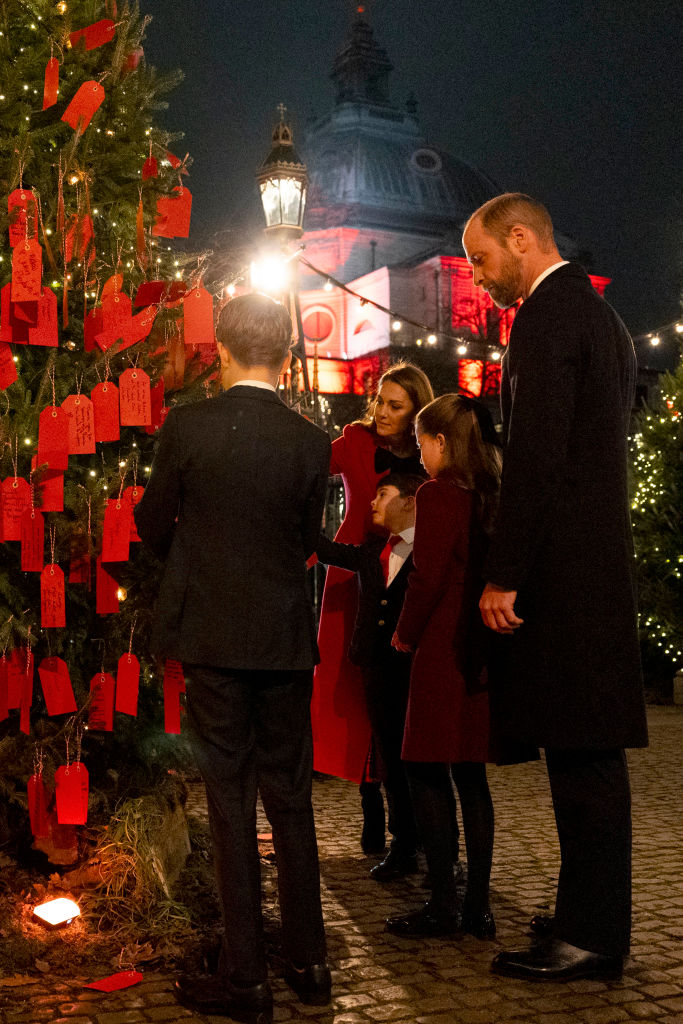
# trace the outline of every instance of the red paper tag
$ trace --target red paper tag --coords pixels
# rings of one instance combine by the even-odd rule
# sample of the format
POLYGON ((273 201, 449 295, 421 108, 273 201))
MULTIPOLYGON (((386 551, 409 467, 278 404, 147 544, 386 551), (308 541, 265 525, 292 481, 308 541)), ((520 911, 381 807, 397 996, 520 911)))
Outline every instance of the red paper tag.
MULTIPOLYGON (((132 512, 137 504, 141 501, 144 492, 144 488, 140 486, 133 486, 131 485, 123 491, 123 498, 127 500, 130 504, 132 512)), ((130 542, 139 542, 141 539, 138 533, 133 515, 131 515, 131 525, 130 542)))
POLYGON ((38 216, 36 200, 32 190, 16 189, 8 196, 9 230, 9 240, 12 248, 29 238, 33 238, 37 235, 38 225, 38 216))
POLYGON ((146 426, 151 424, 151 406, 150 379, 146 372, 138 368, 130 368, 121 374, 119 378, 120 421, 122 426, 146 426))
POLYGON ((68 418, 68 446, 69 454, 88 454, 96 452, 94 412, 92 402, 86 395, 68 395, 61 406, 68 418))
POLYGON ((102 540, 102 551, 101 558, 102 562, 110 562, 127 561, 129 557, 129 549, 132 514, 132 506, 122 495, 121 499, 109 499, 105 510, 102 540))
POLYGON ((137 984, 143 980, 144 974, 134 970, 127 971, 121 971, 92 983, 85 984, 84 987, 104 992, 110 992, 120 990, 137 984))
POLYGON ((49 287, 45 286, 42 289, 41 297, 37 304, 37 322, 35 326, 28 326, 28 340, 30 345, 39 345, 53 347, 58 346, 58 308, 57 297, 49 287))
POLYGON ((84 347, 85 351, 91 351, 95 349, 97 335, 102 333, 103 329, 103 324, 102 309, 98 306, 87 313, 84 322, 84 347))
POLYGON ((105 19, 73 32, 69 35, 69 40, 72 47, 76 47, 81 40, 84 40, 86 50, 91 50, 100 46, 110 41, 114 38, 116 27, 113 21, 105 19))
POLYGON ((179 158, 171 152, 167 150, 166 153, 166 157, 170 164, 172 168, 176 169, 181 166, 182 162, 180 158, 179 158))
POLYGON ((189 237, 192 200, 192 195, 189 189, 183 186, 176 186, 171 196, 160 197, 157 201, 157 217, 152 229, 152 235, 170 238, 175 237, 189 237))
POLYGON ((42 572, 44 565, 44 518, 39 510, 29 507, 24 510, 21 520, 21 571, 26 572, 42 572))
POLYGON ((12 268, 11 297, 13 302, 24 302, 37 301, 41 298, 42 290, 42 248, 35 239, 30 239, 16 246, 13 251, 12 268))
POLYGON ((67 415, 61 408, 54 406, 49 406, 41 412, 39 420, 39 431, 37 461, 41 465, 46 464, 52 470, 64 470, 68 468, 69 421, 67 415))
POLYGON ((151 281, 140 283, 135 296, 134 303, 137 306, 175 302, 184 296, 187 290, 184 282, 176 280, 172 281, 151 281))
POLYGON ((165 729, 166 733, 178 735, 181 731, 180 718, 180 693, 185 692, 185 681, 183 667, 179 661, 172 659, 166 659, 165 663, 163 685, 164 699, 165 729))
POLYGON ((96 564, 96 610, 97 614, 110 614, 119 612, 119 604, 117 596, 117 592, 119 588, 117 581, 107 572, 102 563, 101 556, 98 556, 96 564))
POLYGON ((97 384, 91 393, 91 397, 94 411, 95 441, 105 442, 120 440, 119 409, 119 394, 118 387, 111 382, 97 384))
POLYGON ((88 721, 90 729, 102 731, 113 731, 113 723, 115 684, 114 678, 111 674, 100 672, 93 677, 90 684, 92 698, 89 710, 89 717, 88 721))
POLYGON ((77 712, 77 707, 67 666, 63 659, 55 656, 51 656, 43 659, 37 668, 47 709, 48 715, 57 715, 77 712))
POLYGON ((49 797, 42 774, 30 775, 27 785, 27 791, 30 823, 32 834, 36 837, 48 837, 50 830, 47 809, 49 797))
POLYGON ((193 289, 184 296, 183 303, 184 325, 184 341, 186 345, 215 345, 214 325, 213 302, 212 296, 204 287, 193 289))
POLYGON ((0 345, 0 389, 4 390, 18 378, 17 370, 9 344, 2 342, 0 345))
POLYGON ((66 122, 75 130, 84 131, 88 126, 94 114, 102 103, 105 97, 105 89, 98 83, 91 80, 83 83, 78 90, 62 116, 61 120, 66 122))
POLYGON ((72 219, 65 238, 65 259, 68 264, 74 256, 78 259, 84 259, 88 257, 86 261, 89 265, 94 257, 94 229, 91 217, 87 214, 81 217, 77 215, 72 219))
POLYGON ((158 429, 162 422, 162 413, 164 405, 165 385, 164 380, 162 377, 151 389, 151 416, 152 420, 151 425, 146 428, 147 434, 152 434, 158 429))
POLYGON ((139 65, 140 61, 144 55, 144 49, 141 47, 137 47, 127 56, 122 69, 122 78, 131 71, 135 70, 139 65))
POLYGON ((144 161, 142 172, 142 180, 146 180, 150 178, 154 178, 158 176, 158 167, 156 158, 150 156, 144 161))
POLYGON ((79 533, 72 535, 70 555, 69 582, 86 584, 89 590, 91 586, 91 561, 87 537, 79 533))
POLYGON ((0 722, 4 721, 8 716, 9 712, 8 703, 8 664, 4 652, 0 659, 0 722))
POLYGON ((116 291, 112 294, 102 294, 102 331, 94 337, 101 349, 105 351, 119 339, 126 341, 132 326, 132 304, 130 298, 124 293, 116 291))
POLYGON ((150 306, 133 316, 127 329, 123 341, 118 345, 118 352, 122 351, 147 337, 150 333, 156 317, 158 309, 156 306, 150 306))
POLYGON ((32 653, 27 654, 26 648, 13 648, 7 664, 7 701, 9 710, 21 707, 23 693, 27 679, 32 683, 33 679, 33 657, 32 653))
POLYGON ((56 103, 58 95, 59 79, 59 62, 55 56, 51 57, 46 66, 44 82, 43 110, 47 109, 56 103))
POLYGON ((46 628, 50 627, 57 628, 66 626, 65 611, 65 594, 64 573, 57 564, 47 564, 41 574, 41 627, 46 628))
POLYGON ((43 465, 38 471, 37 456, 32 456, 31 467, 35 474, 34 478, 35 494, 35 504, 44 512, 63 511, 63 489, 64 473, 59 470, 52 470, 43 465))
POLYGON ((84 825, 87 821, 89 782, 88 770, 82 762, 76 761, 69 766, 63 765, 56 770, 55 776, 57 816, 60 825, 84 825))
POLYGON ((31 488, 27 481, 22 478, 8 477, 3 481, 0 489, 2 496, 2 526, 4 541, 21 540, 21 521, 24 511, 31 506, 31 488))
POLYGON ((133 716, 137 716, 139 686, 140 666, 137 657, 131 653, 124 653, 118 660, 116 687, 116 703, 115 708, 117 712, 121 712, 133 716))

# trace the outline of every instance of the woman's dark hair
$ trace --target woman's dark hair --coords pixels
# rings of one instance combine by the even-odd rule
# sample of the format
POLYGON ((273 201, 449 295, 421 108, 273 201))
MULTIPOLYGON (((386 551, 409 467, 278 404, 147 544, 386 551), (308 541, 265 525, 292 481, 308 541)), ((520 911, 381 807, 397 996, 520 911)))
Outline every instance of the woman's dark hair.
POLYGON ((479 497, 481 522, 486 532, 491 533, 497 510, 502 464, 501 451, 491 415, 485 405, 468 397, 452 394, 446 394, 436 399, 420 411, 416 419, 416 431, 434 437, 442 433, 446 443, 446 454, 445 465, 438 475, 452 480, 464 488, 473 492, 479 497))
POLYGON ((415 417, 421 408, 433 400, 433 391, 429 379, 424 371, 410 362, 402 361, 389 367, 379 380, 377 391, 371 402, 365 415, 356 422, 366 427, 375 435, 375 428, 374 421, 377 397, 383 384, 390 382, 402 387, 406 392, 413 406, 414 411, 410 426, 406 433, 406 442, 415 441, 412 429, 415 417))

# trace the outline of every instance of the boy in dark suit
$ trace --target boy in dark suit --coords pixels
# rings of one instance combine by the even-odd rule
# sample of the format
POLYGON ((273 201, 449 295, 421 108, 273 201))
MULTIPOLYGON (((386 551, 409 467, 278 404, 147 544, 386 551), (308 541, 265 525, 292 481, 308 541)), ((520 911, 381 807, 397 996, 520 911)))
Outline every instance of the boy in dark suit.
POLYGON ((401 754, 410 676, 411 657, 392 648, 391 640, 402 606, 411 567, 415 517, 415 492, 425 482, 422 476, 393 472, 381 479, 371 506, 374 526, 386 528, 391 536, 373 536, 361 545, 336 543, 321 534, 317 548, 318 560, 357 573, 359 592, 358 608, 348 658, 362 669, 368 712, 375 744, 385 769, 385 787, 389 809, 389 828, 393 836, 389 852, 383 861, 372 868, 370 874, 376 881, 388 881, 417 871, 417 833, 401 754))
POLYGON ((186 676, 188 716, 194 753, 206 785, 218 885, 225 929, 218 974, 206 979, 181 978, 176 984, 177 999, 192 1009, 257 1024, 272 1022, 272 995, 268 981, 261 911, 260 872, 256 832, 257 791, 271 824, 278 869, 285 979, 304 1002, 325 1005, 331 996, 321 907, 317 847, 311 800, 312 754, 310 707, 313 668, 318 658, 314 619, 307 592, 304 563, 316 548, 326 491, 330 449, 329 436, 282 404, 276 393, 278 377, 290 364, 291 321, 284 307, 265 296, 251 293, 232 300, 223 308, 216 328, 224 392, 213 399, 171 409, 162 428, 149 482, 134 517, 141 538, 165 563, 151 636, 152 651, 182 661, 186 676))

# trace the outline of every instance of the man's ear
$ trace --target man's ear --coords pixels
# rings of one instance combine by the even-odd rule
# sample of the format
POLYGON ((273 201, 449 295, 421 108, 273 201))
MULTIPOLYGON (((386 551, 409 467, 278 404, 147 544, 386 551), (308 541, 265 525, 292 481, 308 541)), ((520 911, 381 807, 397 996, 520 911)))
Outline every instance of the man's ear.
POLYGON ((279 372, 279 376, 284 375, 290 368, 292 361, 292 351, 293 350, 289 349, 281 367, 279 372))
POLYGON ((415 495, 407 495, 403 497, 404 503, 404 507, 406 511, 410 510, 414 510, 415 506, 415 495))
POLYGON ((220 360, 221 368, 226 369, 230 366, 232 359, 229 351, 221 342, 217 342, 217 348, 220 360))
POLYGON ((527 252, 530 246, 531 240, 531 234, 528 228, 523 225, 515 225, 511 229, 508 236, 509 248, 514 252, 519 254, 527 252))

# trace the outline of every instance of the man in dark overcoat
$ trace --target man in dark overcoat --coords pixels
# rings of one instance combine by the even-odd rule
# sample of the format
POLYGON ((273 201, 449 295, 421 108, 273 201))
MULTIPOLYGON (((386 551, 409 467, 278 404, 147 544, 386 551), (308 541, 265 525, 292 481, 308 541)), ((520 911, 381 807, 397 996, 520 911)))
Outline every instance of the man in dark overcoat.
POLYGON ((501 397, 505 449, 499 514, 485 570, 486 585, 480 605, 485 625, 508 637, 508 674, 491 695, 494 721, 509 739, 544 746, 561 851, 561 867, 552 929, 545 941, 528 949, 498 954, 492 966, 495 972, 534 979, 619 976, 629 950, 631 915, 631 821, 629 780, 624 748, 648 745, 637 632, 634 566, 627 487, 627 434, 637 368, 631 337, 613 309, 597 294, 582 266, 563 261, 555 244, 552 223, 544 206, 527 196, 512 192, 489 201, 470 217, 462 240, 475 281, 501 309, 521 300, 503 361, 501 397))
POLYGON ((162 427, 149 481, 134 516, 141 538, 165 563, 151 636, 152 651, 182 661, 185 670, 190 734, 195 756, 206 785, 215 864, 225 930, 218 975, 206 978, 181 977, 175 986, 180 1002, 201 1013, 226 1015, 253 1024, 272 1022, 272 994, 269 986, 261 910, 260 872, 256 830, 256 803, 258 791, 271 826, 276 858, 286 980, 304 1002, 325 1005, 331 996, 321 907, 318 856, 311 798, 312 750, 310 711, 313 669, 318 657, 314 617, 307 590, 305 562, 317 545, 326 492, 330 452, 329 435, 290 409, 277 397, 278 374, 289 365, 292 328, 287 309, 265 296, 251 293, 234 299, 223 308, 216 328, 224 391, 215 398, 171 409, 162 427))

